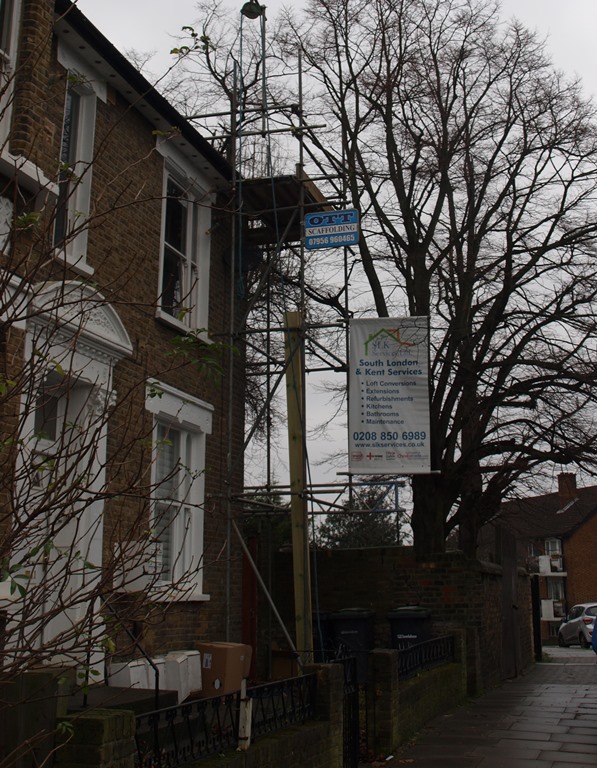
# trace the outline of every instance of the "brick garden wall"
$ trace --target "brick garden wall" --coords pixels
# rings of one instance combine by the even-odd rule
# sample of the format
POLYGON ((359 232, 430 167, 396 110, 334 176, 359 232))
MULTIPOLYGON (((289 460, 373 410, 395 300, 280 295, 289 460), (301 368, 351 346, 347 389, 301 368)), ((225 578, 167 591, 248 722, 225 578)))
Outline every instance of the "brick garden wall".
POLYGON ((464 632, 454 632, 454 661, 429 670, 421 671, 414 677, 405 681, 399 681, 399 650, 374 650, 369 655, 369 681, 365 690, 366 702, 366 720, 362 720, 361 730, 366 730, 367 755, 371 758, 383 759, 420 730, 422 726, 437 715, 451 711, 467 698, 467 680, 464 660, 466 655, 464 632))
POLYGON ((135 746, 135 717, 133 711, 94 709, 87 712, 82 712, 62 719, 64 729, 63 735, 59 736, 53 764, 57 768, 122 768, 134 768, 135 746))
MULTIPOLYGON (((392 752, 435 715, 450 710, 466 697, 466 677, 464 667, 464 633, 455 633, 455 662, 421 673, 406 683, 398 683, 398 650, 373 651, 369 656, 370 684, 367 689, 367 717, 361 716, 361 733, 367 728, 366 748, 369 756, 384 756, 392 752)), ((343 761, 343 704, 344 692, 342 666, 335 664, 323 664, 307 668, 317 674, 317 689, 314 720, 256 739, 247 751, 229 751, 197 763, 204 768, 306 768, 341 768, 343 761)), ((55 747, 54 766, 65 768, 133 768, 135 757, 135 717, 133 712, 115 709, 87 708, 66 712, 67 696, 53 690, 51 696, 35 696, 23 706, 26 713, 34 716, 36 722, 45 714, 47 722, 47 743, 37 743, 36 755, 47 754, 55 747), (63 724, 56 730, 55 721, 63 724)), ((30 690, 38 690, 39 685, 65 685, 59 672, 25 676, 22 683, 30 690)))
MULTIPOLYGON (((317 675, 316 720, 299 725, 256 740, 247 751, 229 751, 196 763, 202 768, 278 768, 342 768, 343 722, 342 708, 343 694, 342 669, 336 665, 320 665, 313 668, 317 675)), ((64 736, 59 737, 54 765, 61 768, 133 768, 135 753, 135 716, 129 711, 96 709, 89 711, 69 714, 64 720, 69 724, 64 736)))
MULTIPOLYGON (((519 632, 516 637, 504 638, 502 632, 502 614, 503 610, 502 583, 503 574, 500 566, 467 559, 459 552, 451 552, 428 559, 417 559, 409 547, 318 552, 316 567, 317 579, 312 588, 318 590, 320 611, 332 611, 356 607, 372 611, 374 615, 375 648, 391 648, 388 612, 397 607, 418 604, 431 612, 433 635, 443 634, 455 629, 464 629, 466 639, 469 694, 494 685, 504 678, 502 658, 504 645, 512 644, 520 649, 522 669, 532 663, 532 642, 530 626, 530 584, 526 576, 515 576, 518 589, 518 605, 507 609, 515 611, 519 632)), ((279 552, 274 557, 273 596, 292 637, 294 633, 292 594, 292 561, 290 552, 279 552)), ((282 635, 274 625, 273 635, 276 642, 285 648, 282 635)), ((264 646, 268 643, 262 620, 261 636, 264 646)), ((314 599, 312 608, 318 607, 314 599)), ((268 612, 265 606, 262 615, 268 612)))

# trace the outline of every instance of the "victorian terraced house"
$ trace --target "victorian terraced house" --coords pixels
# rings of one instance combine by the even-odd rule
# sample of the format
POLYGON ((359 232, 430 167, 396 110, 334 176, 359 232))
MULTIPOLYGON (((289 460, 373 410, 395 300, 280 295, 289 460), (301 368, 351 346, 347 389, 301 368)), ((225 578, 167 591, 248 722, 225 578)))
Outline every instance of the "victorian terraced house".
POLYGON ((231 497, 242 482, 243 382, 242 357, 218 342, 226 337, 232 300, 228 206, 231 174, 228 164, 68 0, 1 0, 0 7, 2 78, 0 133, 0 319, 1 356, 0 603, 4 667, 15 672, 50 660, 101 665, 106 654, 135 654, 138 645, 149 655, 190 647, 201 639, 240 639, 239 559, 230 535, 231 497), (224 382, 233 375, 238 396, 229 404, 224 382))

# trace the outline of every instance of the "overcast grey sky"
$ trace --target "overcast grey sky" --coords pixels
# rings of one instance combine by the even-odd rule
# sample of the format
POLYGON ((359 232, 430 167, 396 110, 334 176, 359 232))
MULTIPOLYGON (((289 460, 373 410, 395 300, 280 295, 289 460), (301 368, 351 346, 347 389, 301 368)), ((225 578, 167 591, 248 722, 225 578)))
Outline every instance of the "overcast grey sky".
MULTIPOLYGON (((542 36, 548 37, 548 46, 557 67, 571 74, 580 74, 585 82, 587 92, 597 97, 597 0, 501 0, 504 19, 515 15, 528 26, 539 31, 542 36)), ((162 0, 78 0, 78 7, 121 51, 132 48, 138 51, 159 50, 162 54, 161 61, 167 66, 168 52, 173 46, 173 36, 186 24, 194 23, 196 17, 195 0, 171 0, 165 4, 162 0)), ((282 7, 289 4, 283 0, 266 0, 265 4, 272 16, 282 7)), ((229 7, 234 8, 236 3, 228 2, 229 7)), ((294 6, 301 5, 301 1, 290 4, 294 6)), ((243 2, 239 0, 238 5, 239 10, 243 2)))

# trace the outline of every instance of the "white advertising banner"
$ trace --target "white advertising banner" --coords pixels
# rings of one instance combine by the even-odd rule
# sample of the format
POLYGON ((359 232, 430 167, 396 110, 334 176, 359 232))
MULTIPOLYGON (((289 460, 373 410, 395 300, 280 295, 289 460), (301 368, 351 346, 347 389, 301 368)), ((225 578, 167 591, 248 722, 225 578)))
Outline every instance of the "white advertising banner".
POLYGON ((353 319, 350 323, 349 386, 349 468, 353 474, 421 474, 430 472, 429 393, 428 375, 429 341, 429 326, 427 317, 353 319))

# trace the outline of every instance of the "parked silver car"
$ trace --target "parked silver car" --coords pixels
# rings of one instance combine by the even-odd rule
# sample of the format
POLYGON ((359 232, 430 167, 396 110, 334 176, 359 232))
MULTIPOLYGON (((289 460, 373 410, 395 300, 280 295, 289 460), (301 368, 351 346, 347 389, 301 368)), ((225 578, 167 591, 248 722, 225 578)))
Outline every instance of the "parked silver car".
POLYGON ((567 647, 568 645, 577 644, 584 648, 590 648, 595 618, 597 615, 597 603, 581 603, 572 607, 562 622, 558 631, 558 643, 560 647, 567 647))

